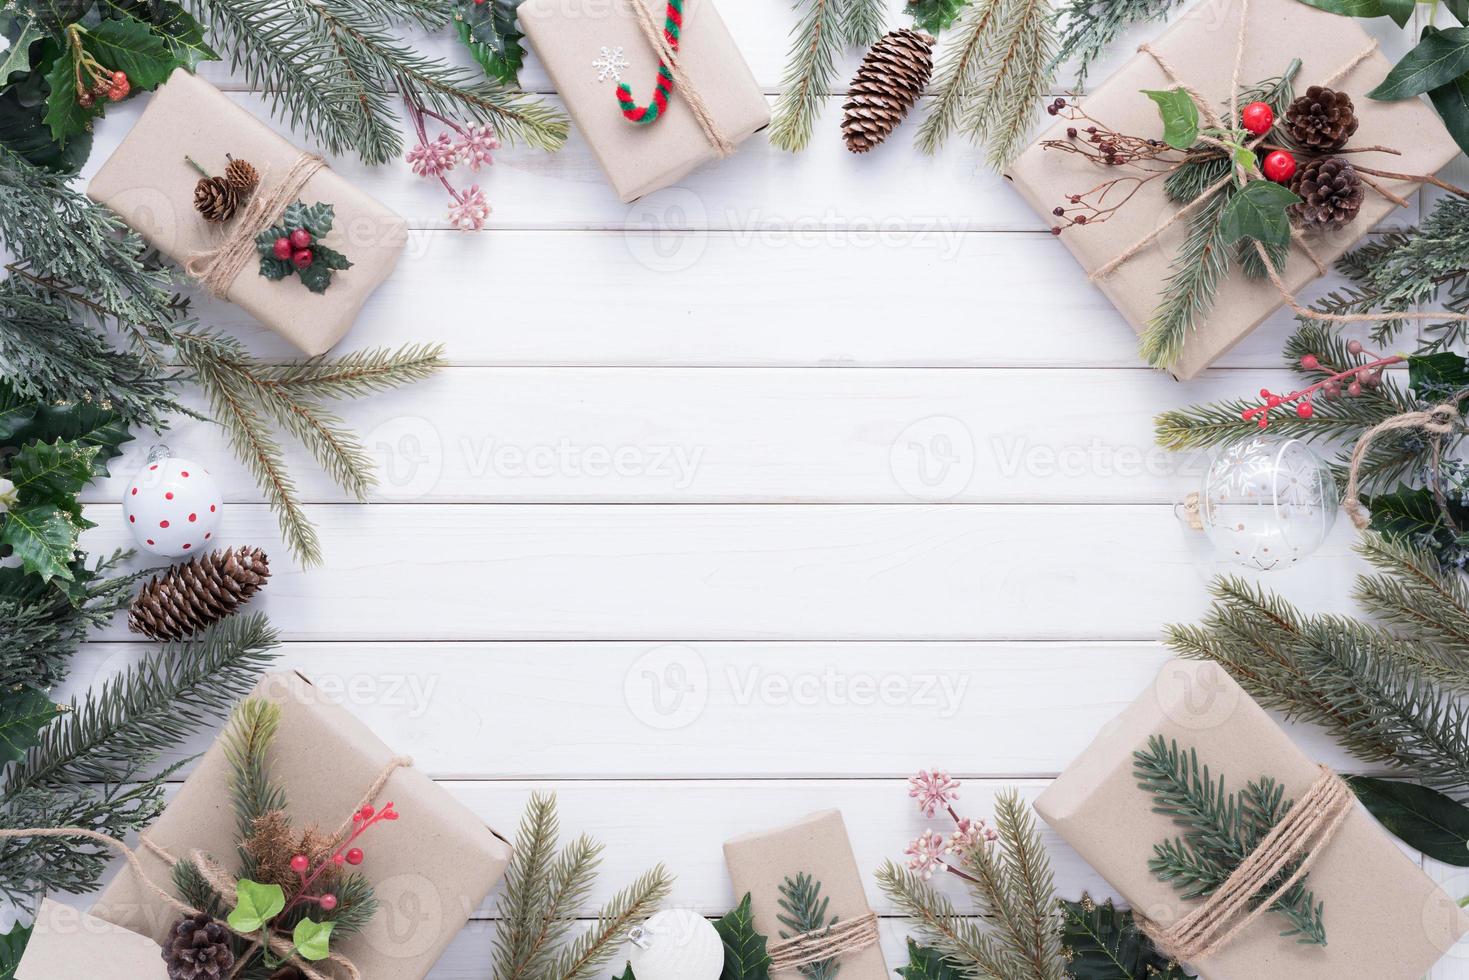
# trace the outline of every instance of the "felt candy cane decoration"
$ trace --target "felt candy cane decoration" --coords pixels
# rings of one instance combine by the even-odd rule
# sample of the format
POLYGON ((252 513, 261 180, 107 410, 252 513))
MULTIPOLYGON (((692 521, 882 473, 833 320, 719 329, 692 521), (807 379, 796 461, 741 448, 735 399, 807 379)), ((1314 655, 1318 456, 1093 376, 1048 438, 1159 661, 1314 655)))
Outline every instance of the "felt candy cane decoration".
MULTIPOLYGON (((634 101, 630 86, 625 83, 618 84, 617 95, 619 104, 625 117, 636 124, 645 125, 655 122, 666 108, 670 93, 674 85, 674 77, 667 58, 660 58, 657 81, 652 100, 648 105, 640 106, 634 101)), ((668 0, 663 31, 669 50, 676 55, 679 47, 683 13, 683 0, 668 0)), ((640 5, 643 0, 632 0, 640 5)))

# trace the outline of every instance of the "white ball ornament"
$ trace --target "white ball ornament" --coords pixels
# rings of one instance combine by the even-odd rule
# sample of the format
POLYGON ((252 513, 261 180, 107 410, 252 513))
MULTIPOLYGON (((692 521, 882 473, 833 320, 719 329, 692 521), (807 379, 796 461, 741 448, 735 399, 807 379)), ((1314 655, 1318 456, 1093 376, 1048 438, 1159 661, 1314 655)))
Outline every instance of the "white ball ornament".
POLYGON ((700 915, 685 909, 669 909, 658 912, 630 933, 631 948, 629 960, 636 980, 718 980, 724 968, 724 949, 722 940, 712 924, 700 915))
POLYGON ((205 468, 193 461, 169 455, 166 447, 156 447, 123 496, 124 519, 139 548, 155 555, 174 558, 195 554, 211 548, 220 526, 223 504, 219 486, 205 468))

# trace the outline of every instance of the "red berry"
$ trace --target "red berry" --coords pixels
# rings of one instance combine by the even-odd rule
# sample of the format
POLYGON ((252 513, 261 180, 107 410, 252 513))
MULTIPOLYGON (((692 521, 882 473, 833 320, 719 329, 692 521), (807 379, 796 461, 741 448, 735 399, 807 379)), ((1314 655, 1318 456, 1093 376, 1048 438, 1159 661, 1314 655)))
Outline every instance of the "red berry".
POLYGON ((333 855, 333 860, 336 865, 340 866, 344 864, 346 859, 344 855, 340 853, 333 855))
POLYGON ((1260 136, 1268 132, 1274 124, 1274 114, 1272 108, 1266 103, 1257 101, 1249 104, 1244 108, 1241 114, 1242 126, 1253 135, 1260 136))
POLYGON ((287 237, 282 236, 277 238, 273 244, 273 253, 276 258, 283 261, 292 259, 293 249, 291 243, 287 237))
POLYGON ((1284 184, 1290 180, 1296 172, 1297 166, 1296 160, 1289 152, 1277 150, 1268 154, 1265 158, 1261 169, 1268 180, 1284 184))
POLYGON ((307 856, 303 854, 297 854, 292 857, 290 863, 291 869, 298 874, 304 874, 309 868, 309 860, 307 856))
POLYGON ((1351 340, 1347 346, 1348 352, 1352 354, 1360 354, 1364 348, 1362 343, 1357 340, 1351 340))
POLYGON ((319 903, 322 909, 329 912, 337 908, 338 900, 336 896, 330 893, 324 895, 319 899, 319 903))
POLYGON ((369 819, 377 812, 371 804, 362 806, 360 813, 361 817, 365 820, 369 819))
POLYGON ((304 269, 308 267, 312 264, 314 256, 310 249, 299 249, 292 253, 291 260, 297 269, 304 269))
POLYGON ((86 109, 91 109, 95 103, 95 96, 89 91, 83 91, 78 96, 78 103, 81 108, 86 109))
POLYGON ((311 235, 305 228, 299 228, 292 231, 289 236, 290 244, 296 249, 303 249, 307 248, 311 245, 313 240, 311 235))
POLYGON ((1303 419, 1310 418, 1313 414, 1313 405, 1308 401, 1303 401, 1296 406, 1296 414, 1303 419))
POLYGON ((1266 400, 1267 405, 1272 408, 1277 407, 1283 402, 1281 396, 1271 395, 1266 400))
POLYGON ((120 70, 115 70, 112 74, 112 85, 122 85, 128 82, 128 78, 124 71, 120 70))
POLYGON ((353 848, 346 853, 346 862, 355 866, 361 864, 364 858, 364 852, 359 848, 353 848))
POLYGON ((1355 397, 1360 395, 1362 391, 1362 387, 1360 383, 1354 380, 1348 385, 1347 392, 1349 396, 1355 397))
POLYGON ((1320 366, 1318 358, 1314 355, 1309 354, 1302 357, 1299 362, 1301 367, 1305 370, 1317 370, 1320 366))

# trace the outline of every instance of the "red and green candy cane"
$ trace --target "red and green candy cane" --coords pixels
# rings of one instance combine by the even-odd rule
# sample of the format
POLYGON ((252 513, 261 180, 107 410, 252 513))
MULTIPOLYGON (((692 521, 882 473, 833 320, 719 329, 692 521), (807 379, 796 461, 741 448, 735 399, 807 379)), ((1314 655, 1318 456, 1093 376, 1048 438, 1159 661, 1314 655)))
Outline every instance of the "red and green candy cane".
MULTIPOLYGON (((652 100, 649 104, 640 106, 633 99, 632 90, 628 84, 622 82, 617 89, 617 98, 625 118, 636 124, 645 125, 655 122, 666 108, 674 82, 673 74, 666 60, 660 59, 657 81, 652 100)), ((683 15, 683 0, 668 0, 666 10, 663 32, 669 47, 674 53, 678 53, 683 15)), ((643 0, 631 0, 640 4, 643 0)))

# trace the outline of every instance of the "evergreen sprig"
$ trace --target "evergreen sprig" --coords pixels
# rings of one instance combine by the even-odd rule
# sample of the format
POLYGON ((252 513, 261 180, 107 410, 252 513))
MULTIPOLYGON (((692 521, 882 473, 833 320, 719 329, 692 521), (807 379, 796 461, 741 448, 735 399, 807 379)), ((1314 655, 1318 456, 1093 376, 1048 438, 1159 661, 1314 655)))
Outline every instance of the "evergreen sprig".
POLYGON ((798 152, 806 148, 829 93, 836 83, 837 59, 846 46, 867 46, 874 42, 881 30, 884 5, 880 0, 795 0, 801 16, 793 32, 792 46, 782 84, 782 94, 776 106, 770 130, 770 142, 781 149, 798 152))
POLYGON ((999 0, 974 0, 960 12, 954 28, 954 37, 940 57, 934 75, 931 98, 926 101, 928 107, 918 131, 917 146, 927 155, 935 155, 957 127, 964 109, 974 98, 983 74, 984 54, 992 38, 992 25, 999 10, 999 0))
POLYGON ((1126 30, 1135 24, 1164 19, 1181 0, 1067 0, 1055 10, 1055 18, 1060 27, 1060 44, 1055 59, 1057 66, 1072 59, 1077 60, 1075 85, 1084 88, 1089 70, 1096 58, 1126 30))
MULTIPOLYGON (((236 707, 221 738, 226 760, 230 768, 229 786, 240 842, 256 834, 256 821, 268 813, 285 810, 287 802, 283 788, 269 777, 267 753, 277 733, 281 717, 280 706, 262 698, 249 697, 236 707)), ((241 846, 238 851, 243 864, 242 877, 253 878, 255 871, 254 860, 247 848, 241 846)))
POLYGON ((1353 595, 1379 622, 1416 642, 1411 647, 1405 643, 1405 655, 1430 676, 1469 692, 1469 590, 1460 574, 1442 570, 1430 552, 1407 543, 1392 541, 1380 535, 1364 535, 1357 551, 1378 570, 1376 574, 1359 575, 1353 595), (1430 652, 1419 652, 1418 643, 1428 647, 1430 652))
MULTIPOLYGON (((781 939, 789 939, 796 935, 812 934, 820 935, 838 923, 835 915, 828 919, 829 897, 821 896, 821 883, 808 873, 800 872, 794 878, 786 877, 779 887, 778 903, 781 910, 776 919, 791 932, 781 931, 781 939)), ((798 971, 809 980, 833 980, 840 967, 838 960, 834 958, 814 962, 798 967, 798 971)))

